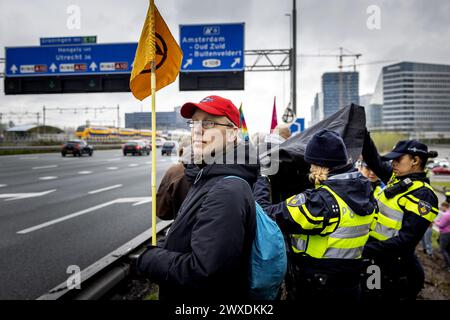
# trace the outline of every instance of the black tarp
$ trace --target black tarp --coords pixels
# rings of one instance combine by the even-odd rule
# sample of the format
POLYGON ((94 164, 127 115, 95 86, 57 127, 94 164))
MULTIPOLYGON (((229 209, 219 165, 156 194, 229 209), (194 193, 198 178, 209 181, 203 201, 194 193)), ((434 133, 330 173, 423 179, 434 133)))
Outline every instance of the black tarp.
MULTIPOLYGON (((344 141, 350 158, 353 163, 357 160, 361 153, 364 139, 365 121, 365 112, 363 107, 353 104, 342 109, 301 133, 292 137, 281 144, 274 147, 260 157, 264 167, 270 167, 278 171, 269 172, 272 188, 272 201, 276 203, 313 186, 308 180, 309 166, 304 160, 304 154, 307 143, 315 133, 324 128, 336 131, 340 134, 344 141)), ((324 144, 323 148, 328 147, 324 144)))

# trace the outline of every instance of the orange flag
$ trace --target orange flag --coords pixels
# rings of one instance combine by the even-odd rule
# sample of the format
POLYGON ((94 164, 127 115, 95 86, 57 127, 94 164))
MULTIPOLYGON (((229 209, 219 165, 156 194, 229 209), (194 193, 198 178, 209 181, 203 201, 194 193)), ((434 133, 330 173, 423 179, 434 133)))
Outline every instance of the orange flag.
POLYGON ((133 94, 137 99, 142 100, 151 95, 151 82, 150 78, 151 70, 151 62, 155 61, 156 77, 156 91, 174 82, 179 72, 182 60, 182 52, 156 7, 153 1, 151 0, 136 52, 130 79, 130 88, 133 94))

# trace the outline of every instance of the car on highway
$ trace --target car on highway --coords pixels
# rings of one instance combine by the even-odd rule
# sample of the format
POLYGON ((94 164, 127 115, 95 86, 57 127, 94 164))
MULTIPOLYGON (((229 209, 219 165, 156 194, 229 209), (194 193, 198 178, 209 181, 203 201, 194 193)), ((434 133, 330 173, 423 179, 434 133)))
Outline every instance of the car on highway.
POLYGON ((156 140, 156 146, 157 148, 161 148, 162 146, 166 141, 166 139, 159 137, 157 137, 156 140))
POLYGON ((433 174, 438 175, 450 175, 450 166, 445 165, 443 166, 438 166, 432 169, 433 174))
POLYGON ((138 140, 134 141, 129 141, 125 143, 122 147, 123 155, 126 156, 129 154, 135 155, 139 155, 141 156, 145 154, 148 155, 150 154, 150 148, 145 142, 138 140))
POLYGON ((80 156, 80 157, 84 154, 91 156, 93 155, 94 150, 93 146, 89 145, 86 141, 82 140, 70 140, 62 145, 61 152, 61 154, 64 158, 67 154, 71 154, 75 157, 76 156, 80 156))
POLYGON ((173 154, 177 155, 179 147, 178 142, 174 141, 168 141, 164 142, 161 148, 161 154, 162 156, 166 155, 170 156, 173 154))
POLYGON ((429 159, 431 160, 428 160, 426 167, 431 170, 432 169, 439 166, 440 165, 436 162, 435 161, 434 159, 429 159))
POLYGON ((448 159, 433 159, 428 161, 427 166, 428 169, 432 169, 438 167, 450 167, 450 163, 449 163, 448 159))
POLYGON ((151 141, 146 139, 141 139, 138 141, 143 141, 141 142, 145 143, 146 146, 151 152, 152 148, 151 141))
POLYGON ((437 161, 439 165, 439 166, 450 167, 450 165, 449 160, 444 158, 445 159, 437 159, 437 161))

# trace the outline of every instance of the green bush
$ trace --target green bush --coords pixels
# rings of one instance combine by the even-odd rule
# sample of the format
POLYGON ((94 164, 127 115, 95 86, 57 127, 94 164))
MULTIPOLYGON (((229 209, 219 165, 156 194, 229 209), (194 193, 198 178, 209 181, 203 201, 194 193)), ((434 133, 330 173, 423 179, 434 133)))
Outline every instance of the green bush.
POLYGON ((407 134, 402 134, 397 132, 381 131, 379 132, 371 132, 371 136, 378 150, 381 154, 389 152, 395 145, 398 141, 402 140, 406 140, 409 138, 407 134))

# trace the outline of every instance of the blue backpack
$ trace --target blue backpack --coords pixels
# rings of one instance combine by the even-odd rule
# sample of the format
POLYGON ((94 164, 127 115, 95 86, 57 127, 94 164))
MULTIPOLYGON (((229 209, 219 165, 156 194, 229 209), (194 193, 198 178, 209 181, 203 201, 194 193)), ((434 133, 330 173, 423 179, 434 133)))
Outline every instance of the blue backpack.
MULTIPOLYGON (((287 258, 285 244, 282 232, 276 223, 267 215, 262 207, 255 201, 256 213, 256 232, 251 251, 249 272, 250 298, 254 300, 275 300, 278 294, 286 273, 287 267, 287 258)), ((225 178, 236 178, 246 181, 238 176, 229 176, 225 178)))

